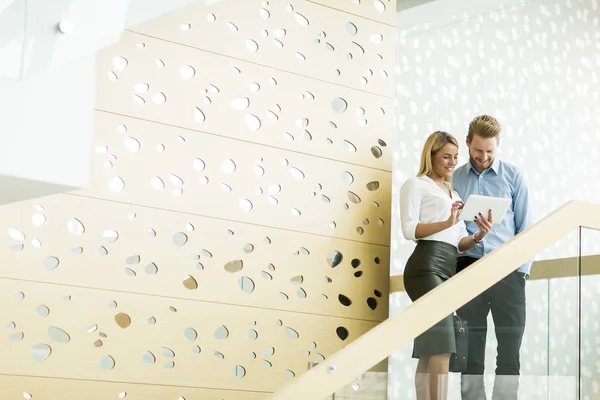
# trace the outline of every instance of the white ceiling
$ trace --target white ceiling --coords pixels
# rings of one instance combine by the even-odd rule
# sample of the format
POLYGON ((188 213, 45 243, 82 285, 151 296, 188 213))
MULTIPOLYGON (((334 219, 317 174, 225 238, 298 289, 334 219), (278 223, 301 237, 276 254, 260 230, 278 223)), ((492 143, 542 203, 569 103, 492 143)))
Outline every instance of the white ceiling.
POLYGON ((423 4, 431 2, 436 0, 397 0, 397 11, 400 11, 419 6, 423 4))

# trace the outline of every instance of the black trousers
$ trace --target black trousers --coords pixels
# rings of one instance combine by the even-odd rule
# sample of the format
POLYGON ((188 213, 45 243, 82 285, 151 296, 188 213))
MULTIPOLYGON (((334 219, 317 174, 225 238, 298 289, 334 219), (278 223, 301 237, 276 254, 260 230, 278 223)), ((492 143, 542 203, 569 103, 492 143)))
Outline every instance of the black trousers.
MULTIPOLYGON (((463 400, 486 400, 483 378, 484 369, 488 314, 491 312, 494 323, 497 341, 496 376, 492 398, 494 400, 517 400, 520 370, 520 349, 526 321, 525 274, 515 271, 458 310, 457 314, 468 322, 468 354, 467 371, 461 375, 461 395, 463 400)), ((459 257, 457 266, 458 273, 479 259, 468 257, 459 257)))

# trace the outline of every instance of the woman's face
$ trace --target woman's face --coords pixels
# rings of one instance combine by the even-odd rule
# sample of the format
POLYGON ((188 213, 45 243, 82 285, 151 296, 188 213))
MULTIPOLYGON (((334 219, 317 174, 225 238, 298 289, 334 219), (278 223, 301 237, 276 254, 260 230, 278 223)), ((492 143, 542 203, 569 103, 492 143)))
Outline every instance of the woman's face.
POLYGON ((454 170, 457 164, 458 160, 458 147, 450 143, 446 143, 433 157, 432 162, 433 172, 438 176, 446 178, 447 177, 451 177, 454 170))

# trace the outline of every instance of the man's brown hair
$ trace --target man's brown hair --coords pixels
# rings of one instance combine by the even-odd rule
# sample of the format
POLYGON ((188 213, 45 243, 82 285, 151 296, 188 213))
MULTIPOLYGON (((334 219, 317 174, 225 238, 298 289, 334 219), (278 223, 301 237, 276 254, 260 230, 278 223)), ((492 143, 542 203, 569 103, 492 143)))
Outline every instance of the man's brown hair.
POLYGON ((495 138, 499 141, 500 139, 501 127, 498 121, 494 117, 487 115, 480 115, 472 120, 469 126, 467 139, 471 142, 475 134, 485 139, 491 138, 495 138))

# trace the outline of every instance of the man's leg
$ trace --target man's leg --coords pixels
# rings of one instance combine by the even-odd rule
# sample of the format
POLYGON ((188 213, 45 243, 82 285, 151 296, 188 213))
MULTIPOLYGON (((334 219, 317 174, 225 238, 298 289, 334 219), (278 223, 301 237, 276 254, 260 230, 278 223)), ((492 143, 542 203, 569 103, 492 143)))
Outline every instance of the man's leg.
MULTIPOLYGON (((482 400, 486 399, 483 376, 485 360, 485 352, 487 329, 487 316, 490 310, 486 292, 485 292, 457 310, 457 314, 467 322, 468 330, 468 350, 467 369, 461 376, 461 392, 462 400, 482 400)), ((472 258, 459 258, 457 268, 459 272, 477 260, 472 258)))
POLYGON ((490 292, 490 299, 491 311, 494 322, 496 335, 498 343, 496 377, 492 400, 517 400, 520 370, 520 349, 525 326, 526 318, 525 279, 523 273, 514 272, 493 287, 490 292))

